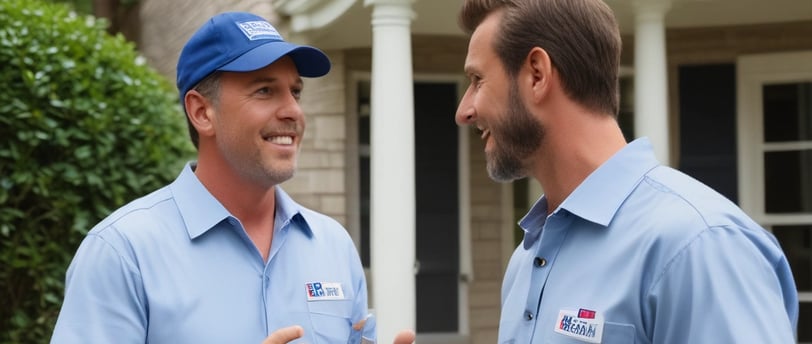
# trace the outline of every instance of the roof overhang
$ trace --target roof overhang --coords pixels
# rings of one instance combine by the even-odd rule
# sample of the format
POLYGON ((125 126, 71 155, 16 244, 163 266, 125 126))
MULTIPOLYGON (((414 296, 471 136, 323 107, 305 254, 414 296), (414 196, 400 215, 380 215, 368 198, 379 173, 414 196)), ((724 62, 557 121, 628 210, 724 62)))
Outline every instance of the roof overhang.
MULTIPOLYGON (((273 0, 273 6, 281 17, 289 19, 289 30, 300 39, 324 49, 337 49, 357 47, 369 47, 371 43, 371 8, 364 5, 364 0, 273 0)), ((668 28, 708 27, 802 21, 812 20, 812 1, 806 0, 665 0, 670 3, 670 8, 665 17, 665 23, 668 28)), ((464 35, 457 25, 456 14, 463 0, 416 0, 412 5, 415 15, 411 31, 416 34, 439 35, 464 35)), ((615 11, 622 32, 629 34, 634 31, 635 19, 635 8, 637 3, 662 2, 663 0, 605 0, 615 11)))

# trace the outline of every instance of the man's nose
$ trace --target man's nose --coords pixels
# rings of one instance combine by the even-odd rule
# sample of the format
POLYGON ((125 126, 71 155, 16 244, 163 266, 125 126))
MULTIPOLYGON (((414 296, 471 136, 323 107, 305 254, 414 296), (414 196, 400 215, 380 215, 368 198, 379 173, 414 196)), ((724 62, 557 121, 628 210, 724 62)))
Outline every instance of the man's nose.
POLYGON ((298 101, 295 97, 291 96, 284 101, 286 102, 282 107, 278 114, 281 119, 290 119, 299 121, 304 119, 304 114, 302 109, 298 101))
POLYGON ((455 115, 455 120, 456 124, 460 126, 472 124, 474 122, 476 113, 469 95, 468 89, 460 102, 457 111, 455 115))

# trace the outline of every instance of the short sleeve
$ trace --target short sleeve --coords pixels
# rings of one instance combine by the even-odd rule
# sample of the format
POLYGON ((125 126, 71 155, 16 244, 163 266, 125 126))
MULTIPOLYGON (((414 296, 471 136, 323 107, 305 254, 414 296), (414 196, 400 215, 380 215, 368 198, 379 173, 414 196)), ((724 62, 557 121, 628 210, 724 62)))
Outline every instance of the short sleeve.
POLYGON ((647 295, 645 307, 649 308, 648 330, 653 342, 666 344, 714 342, 721 343, 795 343, 795 325, 797 321, 797 307, 792 307, 785 299, 794 299, 797 306, 797 296, 793 280, 782 275, 789 271, 788 263, 776 245, 768 240, 768 233, 754 236, 739 228, 713 227, 702 232, 668 262, 664 270, 647 295))
POLYGON ((67 271, 65 295, 51 341, 56 344, 71 343, 91 344, 96 343, 141 343, 146 343, 147 316, 144 291, 140 276, 130 257, 122 256, 116 248, 107 240, 92 232, 82 242, 67 271))

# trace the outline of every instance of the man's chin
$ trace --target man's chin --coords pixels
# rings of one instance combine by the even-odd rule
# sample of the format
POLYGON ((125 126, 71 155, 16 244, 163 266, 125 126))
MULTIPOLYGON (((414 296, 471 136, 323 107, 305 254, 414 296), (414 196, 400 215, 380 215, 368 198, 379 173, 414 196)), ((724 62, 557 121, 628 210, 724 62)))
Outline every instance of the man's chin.
POLYGON ((261 174, 255 175, 255 178, 258 178, 257 182, 261 183, 266 187, 272 187, 279 184, 289 180, 294 176, 296 168, 290 166, 280 167, 277 163, 272 166, 263 166, 261 174))
POLYGON ((524 175, 516 172, 510 172, 503 169, 491 168, 489 165, 488 170, 488 174, 494 182, 501 183, 509 183, 517 179, 524 178, 524 175))
POLYGON ((508 183, 525 177, 524 169, 517 165, 508 167, 504 164, 498 164, 493 160, 489 158, 487 161, 487 171, 491 179, 497 182, 504 183, 508 183))

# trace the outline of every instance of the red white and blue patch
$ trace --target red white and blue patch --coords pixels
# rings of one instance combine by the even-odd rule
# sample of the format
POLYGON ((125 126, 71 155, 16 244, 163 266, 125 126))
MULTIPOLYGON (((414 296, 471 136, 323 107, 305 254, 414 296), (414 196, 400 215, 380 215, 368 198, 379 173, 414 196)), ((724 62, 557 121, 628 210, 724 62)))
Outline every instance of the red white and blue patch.
POLYGON ((601 343, 604 320, 602 315, 593 310, 581 308, 577 310, 560 310, 555 326, 555 332, 562 334, 569 337, 590 343, 601 343))
POLYGON ((306 282, 307 301, 336 300, 344 300, 345 298, 341 283, 333 282, 306 282))

